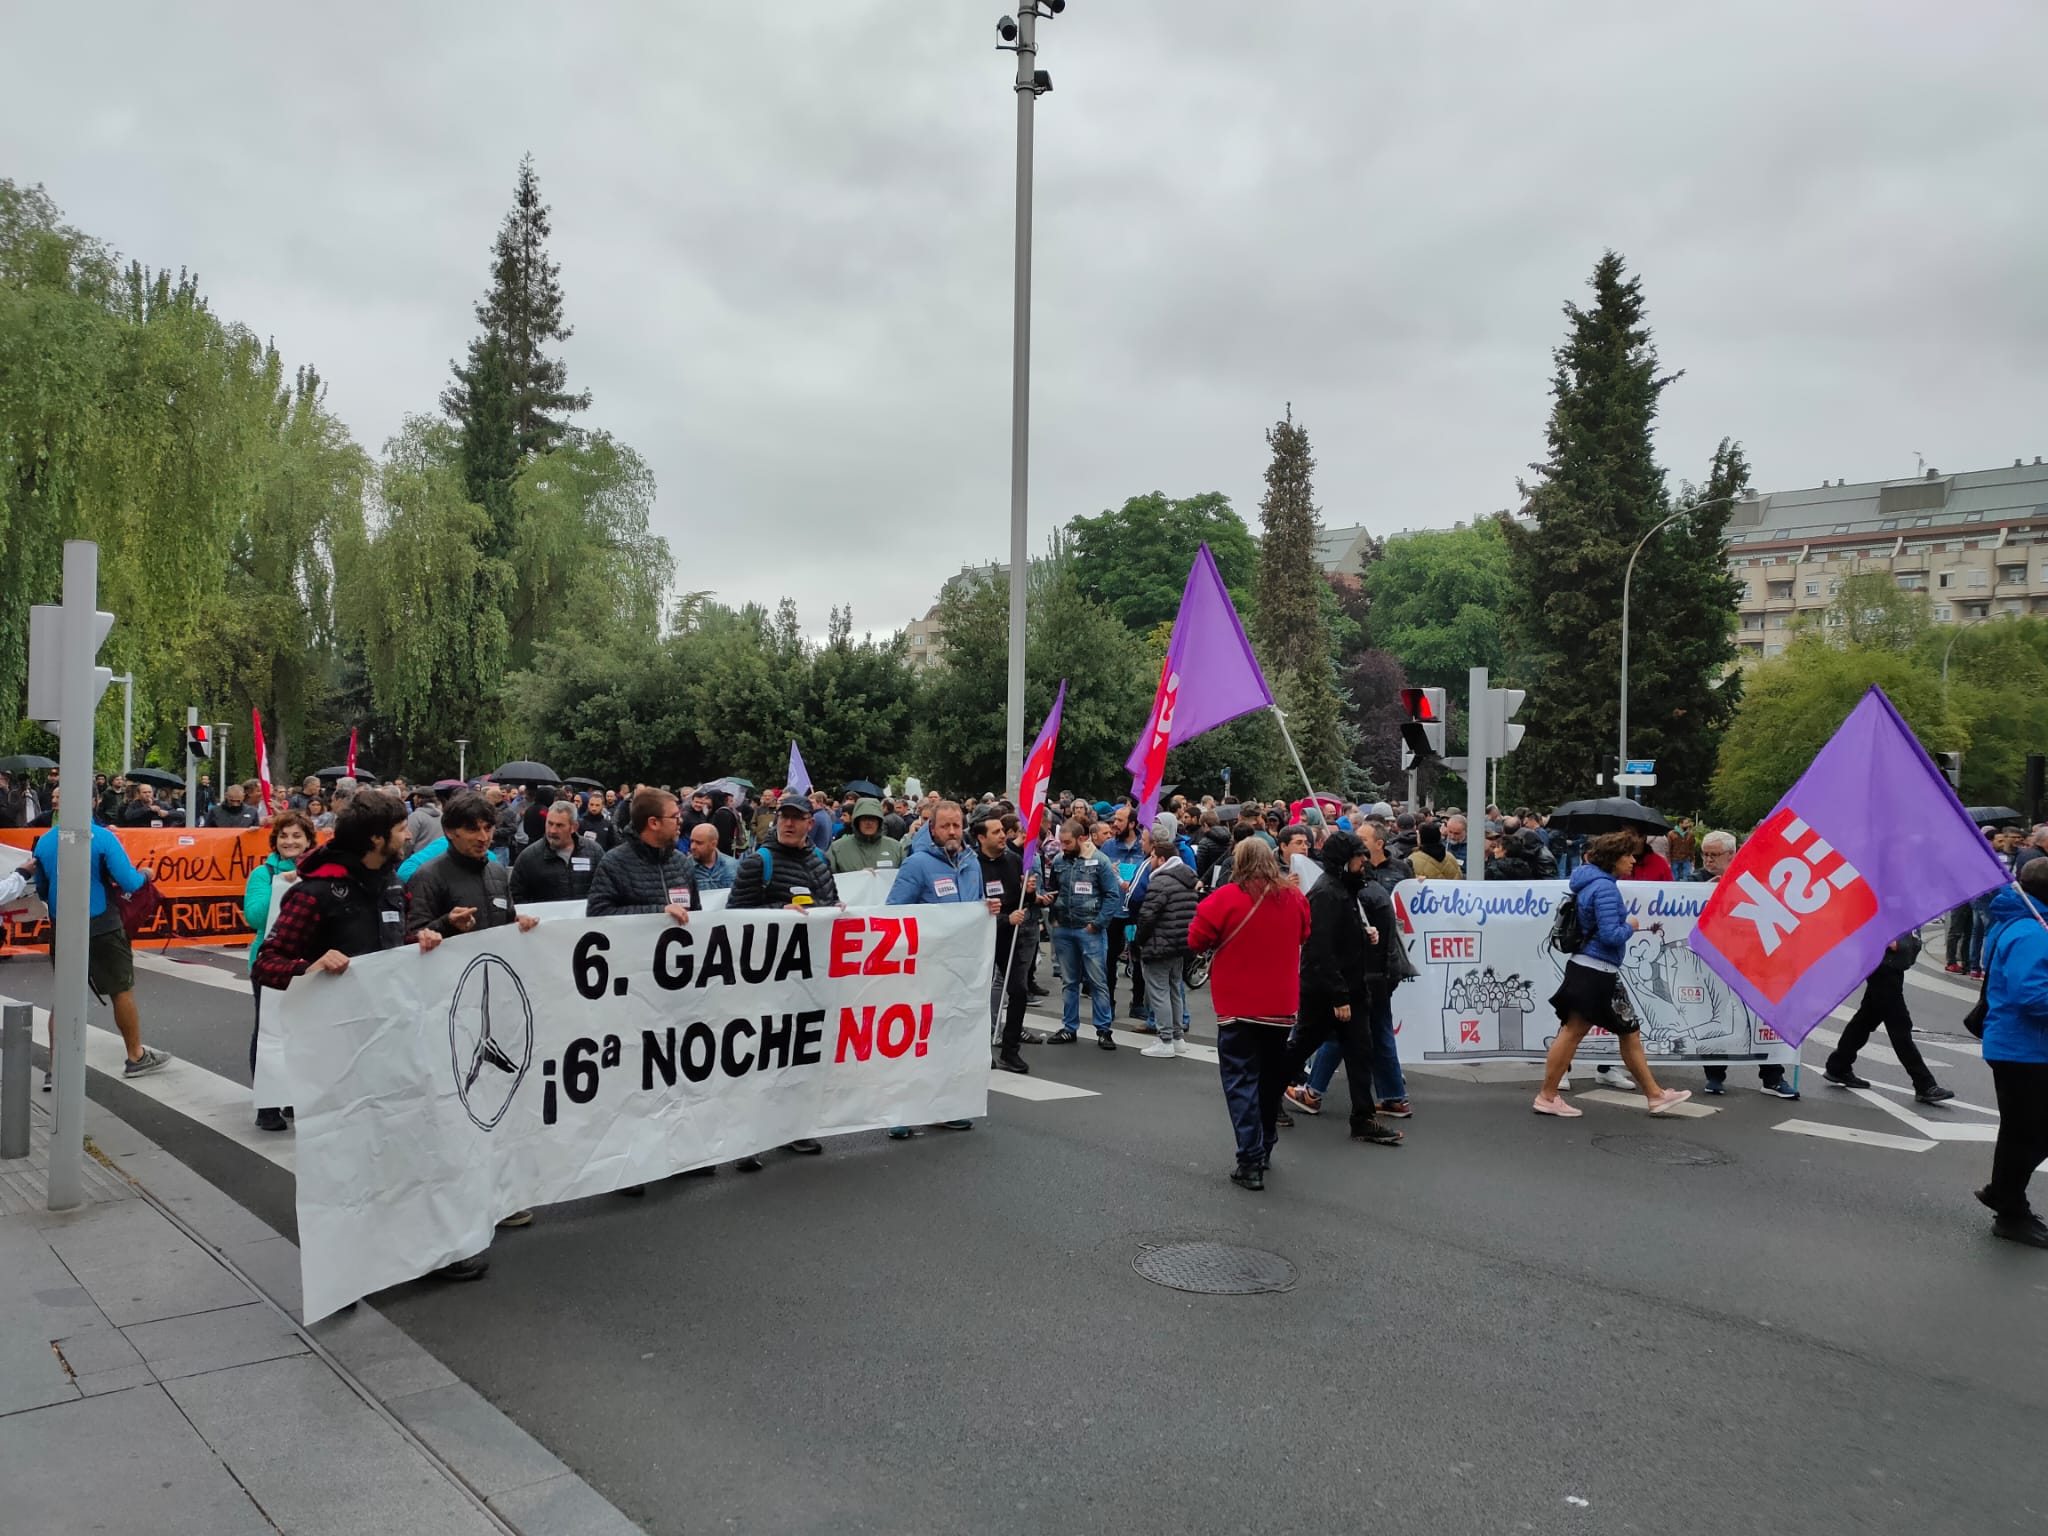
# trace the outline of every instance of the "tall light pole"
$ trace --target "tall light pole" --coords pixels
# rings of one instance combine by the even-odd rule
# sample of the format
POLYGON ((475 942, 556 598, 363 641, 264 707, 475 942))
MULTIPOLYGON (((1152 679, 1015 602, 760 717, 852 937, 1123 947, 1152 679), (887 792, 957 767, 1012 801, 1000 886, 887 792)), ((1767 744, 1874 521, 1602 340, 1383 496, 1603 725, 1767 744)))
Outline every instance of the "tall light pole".
POLYGON ((458 777, 466 783, 466 748, 469 743, 467 739, 458 739, 459 762, 458 777))
POLYGON ((124 778, 132 766, 132 714, 134 679, 132 672, 113 676, 110 681, 124 685, 122 767, 124 778))
POLYGON ((1952 653, 1958 640, 1966 629, 1980 623, 1988 622, 1990 615, 1986 614, 1961 621, 1944 650, 1941 671, 1941 679, 1944 710, 1946 712, 1949 700, 1949 666, 1952 653))
POLYGON ((1638 541, 1631 555, 1625 575, 1622 606, 1619 678, 1620 689, 1617 773, 1625 772, 1628 759, 1628 696, 1630 586, 1636 560, 1647 543, 1670 524, 1703 508, 1739 499, 1735 496, 1724 496, 1690 504, 1673 512, 1661 520, 1638 541))
POLYGON ((999 48, 1016 53, 1015 92, 1018 110, 1017 129, 1014 279, 1009 650, 1005 785, 1015 788, 1021 780, 1025 737, 1026 621, 1028 562, 1028 466, 1034 114, 1036 97, 1053 89, 1049 74, 1036 68, 1036 21, 1063 13, 1067 0, 1024 0, 1015 18, 1005 15, 998 21, 999 48))

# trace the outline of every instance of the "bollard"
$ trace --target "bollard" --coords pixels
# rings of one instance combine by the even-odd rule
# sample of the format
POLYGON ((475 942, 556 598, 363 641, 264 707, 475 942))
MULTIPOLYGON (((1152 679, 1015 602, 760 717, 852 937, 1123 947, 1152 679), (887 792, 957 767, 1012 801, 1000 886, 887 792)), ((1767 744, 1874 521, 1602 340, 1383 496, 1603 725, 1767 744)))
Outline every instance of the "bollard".
POLYGON ((30 1103, 32 1008, 26 1004, 9 1004, 0 1011, 0 1159, 27 1157, 30 1143, 30 1103))

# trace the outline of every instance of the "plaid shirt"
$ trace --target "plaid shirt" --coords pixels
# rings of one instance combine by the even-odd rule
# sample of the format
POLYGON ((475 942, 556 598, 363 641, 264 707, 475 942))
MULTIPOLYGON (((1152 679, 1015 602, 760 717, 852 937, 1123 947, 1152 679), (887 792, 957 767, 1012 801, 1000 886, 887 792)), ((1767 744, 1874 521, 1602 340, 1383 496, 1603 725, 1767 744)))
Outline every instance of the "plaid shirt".
POLYGON ((262 986, 284 991, 294 978, 306 971, 318 956, 314 949, 320 925, 320 913, 313 893, 301 880, 287 891, 269 935, 263 941, 251 971, 252 978, 262 986))

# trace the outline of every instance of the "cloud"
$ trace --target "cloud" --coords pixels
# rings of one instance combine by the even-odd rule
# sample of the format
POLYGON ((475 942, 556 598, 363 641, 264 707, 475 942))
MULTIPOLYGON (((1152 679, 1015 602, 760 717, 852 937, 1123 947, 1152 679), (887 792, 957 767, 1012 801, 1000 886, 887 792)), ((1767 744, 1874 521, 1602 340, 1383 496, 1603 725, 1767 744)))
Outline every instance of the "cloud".
MULTIPOLYGON (((1033 544, 1059 523, 1145 491, 1222 490, 1254 518, 1270 424, 1290 402, 1314 435, 1325 521, 1426 527, 1502 507, 1542 442, 1551 348, 1598 252, 1613 245, 1642 276, 1664 362, 1687 376, 1665 396, 1659 450, 1673 473, 1698 479, 1721 435, 1743 438, 1765 487, 1910 472, 1914 450, 1953 470, 2040 452, 2038 366, 2048 334, 2048 218, 2031 192, 2048 157, 2048 114, 2026 64, 2048 48, 2048 22, 2028 0, 1851 5, 1247 6, 1234 0, 1076 0, 1040 36, 1056 91, 1038 104, 1032 489, 1033 544)), ((681 585, 769 603, 787 592, 818 631, 830 603, 852 601, 858 628, 893 629, 924 609, 948 573, 1007 552, 1014 100, 990 5, 786 0, 743 6, 384 5, 221 14, 136 5, 34 8, 9 24, 14 56, 45 60, 0 97, 0 174, 45 182, 72 220, 148 263, 196 268, 217 308, 321 369, 334 407, 373 448, 436 398, 466 342, 519 155, 533 151, 552 207, 571 325, 571 382, 595 392, 589 419, 639 447, 654 468, 681 585)))

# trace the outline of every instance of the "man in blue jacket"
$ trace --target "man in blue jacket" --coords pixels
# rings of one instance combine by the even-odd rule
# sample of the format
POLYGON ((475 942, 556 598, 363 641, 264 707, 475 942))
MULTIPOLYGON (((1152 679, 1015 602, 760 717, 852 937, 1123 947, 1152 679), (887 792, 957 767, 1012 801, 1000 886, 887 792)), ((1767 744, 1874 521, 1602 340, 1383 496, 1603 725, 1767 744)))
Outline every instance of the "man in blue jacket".
MULTIPOLYGON (((119 910, 108 899, 109 882, 128 895, 140 889, 146 880, 113 832, 97 822, 90 828, 87 957, 88 983, 93 993, 109 1002, 125 1047, 124 1077, 135 1077, 161 1069, 171 1058, 143 1044, 135 995, 135 969, 130 942, 119 910)), ((33 877, 37 893, 51 912, 54 950, 60 832, 54 827, 35 841, 33 877)), ((43 1087, 51 1087, 48 1073, 43 1087)), ((54 1053, 54 1018, 51 1041, 54 1053)))
POLYGON ((2017 888, 1999 888, 1989 906, 1990 930, 1984 950, 1987 972, 1982 1050, 1994 1080, 2000 1119, 1993 1156, 1991 1181, 1976 1196, 1994 1212, 1994 1235, 2048 1249, 2048 1227, 2030 1206, 2027 1189, 2032 1174, 2048 1156, 2048 926, 2048 859, 2035 859, 2020 870, 2017 888))
MULTIPOLYGON (((984 880, 979 859, 965 847, 964 812, 959 803, 944 799, 932 813, 929 824, 914 836, 910 851, 897 873, 888 898, 888 905, 985 903, 994 913, 1000 904, 984 897, 984 880)), ((907 1139, 914 1133, 910 1126, 894 1126, 888 1132, 890 1139, 907 1139)), ((969 1130, 974 1122, 966 1119, 943 1121, 944 1129, 969 1130)))
POLYGON ((1062 1027, 1050 1036, 1050 1044, 1071 1044, 1078 1038, 1079 996, 1084 976, 1091 992, 1092 1017, 1100 1049, 1115 1050, 1113 1003, 1106 977, 1107 926, 1125 917, 1122 883, 1114 865, 1088 841, 1087 825, 1077 817, 1063 824, 1059 831, 1060 853, 1052 859, 1050 884, 1052 888, 1051 916, 1053 948, 1063 982, 1062 1027))

